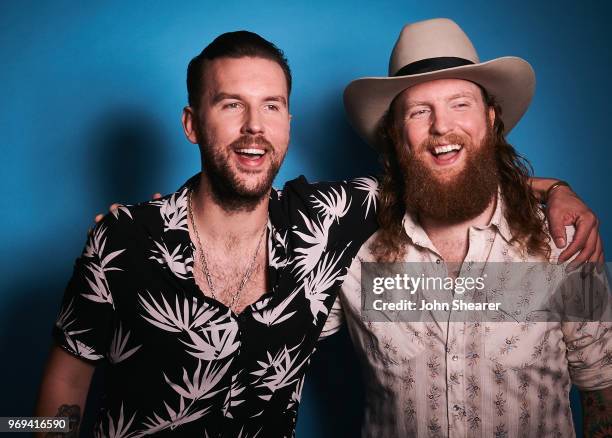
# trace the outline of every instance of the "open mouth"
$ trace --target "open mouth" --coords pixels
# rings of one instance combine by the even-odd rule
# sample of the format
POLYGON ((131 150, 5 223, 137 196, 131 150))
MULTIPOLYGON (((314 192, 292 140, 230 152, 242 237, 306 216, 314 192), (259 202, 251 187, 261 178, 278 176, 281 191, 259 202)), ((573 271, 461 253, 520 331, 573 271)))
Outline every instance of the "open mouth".
POLYGON ((255 167, 259 165, 264 161, 264 157, 267 153, 265 149, 257 148, 242 148, 238 149, 233 150, 237 155, 239 162, 243 165, 251 167, 255 167))
POLYGON ((456 160, 463 148, 463 146, 459 144, 448 144, 446 145, 442 145, 436 146, 430 149, 430 152, 434 158, 434 161, 438 164, 450 164, 456 160))

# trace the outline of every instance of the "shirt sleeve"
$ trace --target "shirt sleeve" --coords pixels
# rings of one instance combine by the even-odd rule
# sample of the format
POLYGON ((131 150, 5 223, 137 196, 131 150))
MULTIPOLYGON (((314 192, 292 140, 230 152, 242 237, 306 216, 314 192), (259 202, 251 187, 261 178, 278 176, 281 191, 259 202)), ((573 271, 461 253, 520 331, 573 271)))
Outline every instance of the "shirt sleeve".
POLYGON ((341 327, 344 322, 344 318, 342 306, 341 302, 339 297, 336 298, 320 335, 319 340, 325 338, 334 334, 339 331, 341 327))
POLYGON ((586 275, 577 272, 570 274, 564 285, 567 302, 572 304, 572 309, 583 308, 584 312, 572 311, 573 315, 567 315, 572 321, 562 321, 562 329, 567 349, 567 356, 569 371, 573 382, 580 390, 593 391, 612 386, 612 301, 609 284, 605 270, 601 273, 595 271, 586 275))
POLYGON ((107 216, 90 234, 80 257, 76 259, 72 276, 65 290, 60 310, 53 329, 53 337, 56 343, 65 350, 75 356, 90 362, 98 362, 105 358, 108 350, 112 331, 114 315, 114 306, 108 274, 112 271, 121 271, 118 261, 124 250, 113 250, 113 245, 109 236, 109 224, 116 219, 107 216))

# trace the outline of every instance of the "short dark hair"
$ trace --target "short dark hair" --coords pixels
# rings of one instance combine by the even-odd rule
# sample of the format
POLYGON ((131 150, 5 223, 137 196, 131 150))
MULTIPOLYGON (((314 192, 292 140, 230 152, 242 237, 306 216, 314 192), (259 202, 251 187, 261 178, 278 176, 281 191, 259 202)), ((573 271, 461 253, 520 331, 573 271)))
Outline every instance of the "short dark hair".
POLYGON ((254 57, 267 59, 278 63, 282 69, 286 78, 288 95, 290 94, 292 81, 290 68, 282 50, 277 47, 257 34, 252 32, 241 30, 242 31, 228 32, 220 35, 216 38, 199 54, 190 61, 187 72, 188 105, 195 109, 199 108, 201 96, 204 88, 203 79, 204 68, 207 62, 220 58, 231 58, 254 57))

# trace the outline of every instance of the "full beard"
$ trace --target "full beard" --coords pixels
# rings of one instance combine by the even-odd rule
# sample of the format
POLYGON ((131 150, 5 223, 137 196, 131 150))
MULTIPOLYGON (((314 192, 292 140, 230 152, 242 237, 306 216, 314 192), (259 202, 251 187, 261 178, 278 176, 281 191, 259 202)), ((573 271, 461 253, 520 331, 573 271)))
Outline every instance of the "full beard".
MULTIPOLYGON (((208 179, 213 198, 226 212, 251 211, 256 208, 269 193, 273 181, 279 170, 283 157, 278 157, 275 149, 264 137, 255 137, 248 135, 243 135, 222 150, 208 146, 201 146, 204 174, 208 179), (239 174, 231 168, 227 151, 231 151, 241 148, 247 148, 255 143, 266 150, 266 154, 270 156, 270 165, 254 186, 250 186, 240 179, 239 174)), ((255 174, 256 172, 243 171, 243 173, 251 173, 255 174)))
MULTIPOLYGON (((452 178, 441 179, 420 159, 403 148, 397 151, 401 171, 404 177, 405 188, 404 199, 407 210, 429 218, 447 223, 458 223, 475 217, 485 210, 497 192, 499 181, 499 176, 495 153, 495 148, 492 135, 489 131, 479 147, 475 148, 459 135, 448 139, 450 143, 457 143, 462 144, 466 155, 464 168, 452 178)), ((427 150, 435 140, 431 139, 420 145, 421 150, 427 150)))

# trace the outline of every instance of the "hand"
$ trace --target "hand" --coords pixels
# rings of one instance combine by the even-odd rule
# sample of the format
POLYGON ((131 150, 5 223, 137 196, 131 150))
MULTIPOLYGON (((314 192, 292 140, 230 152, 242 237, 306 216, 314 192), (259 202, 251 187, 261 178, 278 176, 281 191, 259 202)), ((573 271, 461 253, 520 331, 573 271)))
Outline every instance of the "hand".
POLYGON ((604 262, 603 246, 598 231, 599 221, 595 215, 569 187, 559 187, 552 192, 547 204, 547 214, 550 231, 556 246, 560 248, 565 247, 566 241, 565 225, 574 225, 576 229, 573 241, 559 256, 559 263, 563 263, 577 253, 577 257, 569 264, 568 270, 574 269, 587 262, 595 264, 601 268, 604 262))
MULTIPOLYGON (((114 203, 109 206, 109 212, 114 213, 115 213, 120 204, 116 203, 114 203)), ((94 219, 96 224, 98 223, 103 219, 104 215, 102 214, 97 214, 94 219)), ((161 193, 156 193, 152 195, 152 199, 158 199, 162 197, 161 193)))

